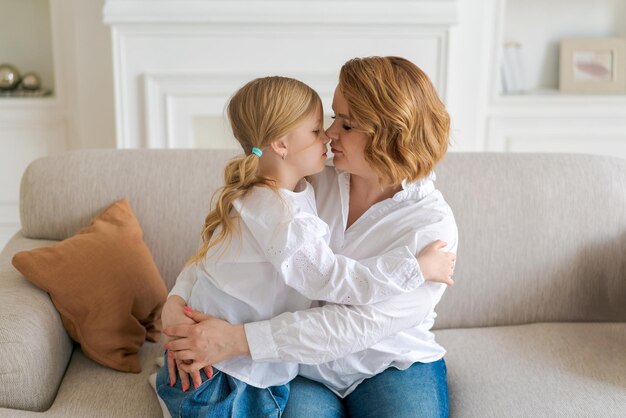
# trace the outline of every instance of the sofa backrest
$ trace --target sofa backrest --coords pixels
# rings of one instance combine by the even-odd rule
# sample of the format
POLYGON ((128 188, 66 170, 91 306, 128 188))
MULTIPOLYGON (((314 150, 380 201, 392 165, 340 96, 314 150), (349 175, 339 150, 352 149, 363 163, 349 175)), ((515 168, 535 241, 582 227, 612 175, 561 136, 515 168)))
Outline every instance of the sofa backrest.
MULTIPOLYGON (((626 321, 626 161, 612 158, 576 155, 530 154, 450 153, 437 169, 437 185, 454 211, 459 230, 459 251, 454 286, 447 291, 438 307, 437 328, 484 326, 550 321, 626 321)), ((28 167, 22 179, 20 210, 23 234, 31 238, 61 240, 70 237, 115 200, 127 197, 144 230, 144 238, 167 285, 171 289, 183 264, 195 251, 200 240, 200 231, 214 192, 223 183, 223 166, 237 152, 209 150, 93 150, 63 153, 37 160, 28 167)))
POLYGON ((227 160, 235 155, 236 151, 178 150, 80 150, 54 155, 37 160, 30 164, 22 178, 20 192, 20 214, 23 234, 27 237, 60 240, 68 238, 89 224, 90 220, 115 201, 127 197, 144 233, 144 238, 167 285, 170 290, 186 260, 196 252, 201 239, 200 232, 210 206, 212 195, 223 183, 223 168, 227 160))
POLYGON ((437 309, 437 328, 468 327, 560 321, 626 321, 626 161, 618 158, 585 155, 555 154, 449 153, 437 170, 437 185, 454 211, 459 231, 458 258, 455 277, 456 284, 446 292, 437 309))

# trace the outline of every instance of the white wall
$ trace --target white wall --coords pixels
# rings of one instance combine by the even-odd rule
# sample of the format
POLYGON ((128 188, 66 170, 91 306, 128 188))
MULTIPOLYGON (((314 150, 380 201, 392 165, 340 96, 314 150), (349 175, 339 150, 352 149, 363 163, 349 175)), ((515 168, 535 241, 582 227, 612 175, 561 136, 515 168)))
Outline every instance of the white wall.
MULTIPOLYGON (((541 150, 586 152, 590 149, 587 132, 605 132, 605 140, 614 144, 623 143, 620 121, 623 97, 609 100, 596 96, 591 100, 598 103, 593 118, 577 121, 578 114, 587 111, 587 98, 495 97, 493 91, 497 81, 495 35, 522 42, 529 55, 525 57, 530 86, 539 88, 556 86, 557 61, 554 52, 556 38, 573 35, 626 35, 626 0, 507 0, 507 12, 498 16, 497 9, 503 0, 458 0, 458 23, 451 31, 446 91, 448 108, 452 116, 452 151, 480 151, 484 150, 523 151, 541 150), (555 119, 552 126, 541 127, 546 115, 563 118, 564 124, 555 119), (521 116, 531 113, 546 110, 546 114, 524 120, 521 116), (601 115, 610 115, 608 122, 612 130, 608 131, 601 115), (582 124, 571 124, 572 133, 563 131, 570 121, 582 124), (569 142, 569 137, 578 133, 579 137, 569 142), (505 23, 498 29, 499 18, 505 23), (542 130, 529 132, 530 127, 542 130)), ((38 68, 45 85, 55 85, 58 98, 27 110, 0 101, 0 245, 20 225, 17 216, 18 187, 21 173, 29 161, 47 154, 65 150, 116 147, 116 139, 112 47, 110 27, 103 23, 103 0, 0 0, 0 61, 11 61, 25 70, 38 68), (19 18, 24 10, 32 12, 30 21, 19 18), (45 33, 52 34, 53 52, 45 39, 45 33), (51 29, 45 19, 49 12, 54 18, 51 29)), ((198 130, 207 130, 206 121, 197 119, 198 130)))
MULTIPOLYGON (((60 0, 67 25, 61 32, 64 52, 63 56, 66 105, 68 115, 66 144, 68 149, 115 148, 115 133, 111 39, 110 28, 102 23, 102 10, 105 0, 60 0)), ((460 0, 460 24, 455 28, 451 42, 452 50, 448 99, 449 108, 454 117, 453 150, 472 150, 477 148, 475 135, 476 125, 475 114, 477 110, 475 98, 479 92, 479 83, 481 62, 479 58, 482 52, 480 47, 467 47, 472 43, 479 43, 482 32, 475 29, 481 27, 483 22, 481 1, 460 0)), ((3 11, 0 23, 12 22, 12 27, 21 28, 24 33, 18 33, 18 38, 29 39, 20 60, 13 60, 23 68, 45 68, 40 71, 45 85, 53 85, 51 49, 40 41, 42 36, 35 37, 32 23, 8 19, 18 9, 32 9, 38 16, 37 33, 50 32, 45 20, 47 0, 0 0, 0 6, 3 11), (46 65, 34 64, 45 61, 46 65)), ((11 48, 12 42, 0 42, 0 58, 6 49, 11 48)))
MULTIPOLYGON (((450 40, 450 47, 451 51, 448 74, 447 91, 447 105, 452 116, 453 126, 451 151, 478 151, 484 149, 484 139, 479 137, 484 131, 484 109, 487 104, 487 89, 488 81, 486 71, 490 64, 487 60, 488 56, 487 51, 489 44, 486 40, 493 24, 493 15, 490 7, 491 0, 459 0, 459 22, 453 29, 450 40)), ((256 70, 249 68, 251 74, 256 70)), ((169 67, 165 63, 160 67, 169 67)))
POLYGON ((115 148, 115 122, 114 115, 111 37, 109 28, 102 21, 102 10, 105 0, 67 0, 71 5, 72 25, 73 36, 71 40, 72 56, 69 62, 71 66, 73 79, 69 83, 73 100, 73 105, 71 110, 73 114, 75 135, 68 145, 68 149, 115 148))
MULTIPOLYGON (((102 23, 102 10, 105 0, 60 0, 66 3, 67 21, 71 26, 64 32, 67 51, 66 62, 67 84, 71 131, 67 143, 69 149, 100 148, 115 148, 115 138, 111 39, 109 27, 102 23)), ((482 133, 481 118, 488 73, 488 46, 486 37, 493 22, 489 7, 490 0, 459 0, 459 23, 452 32, 448 92, 448 107, 453 117, 453 151, 480 150, 484 147, 482 139, 476 137, 482 133)), ((527 49, 538 48, 554 49, 556 45, 543 45, 542 39, 570 35, 608 35, 612 33, 626 36, 626 3, 622 0, 598 0, 591 16, 584 6, 589 4, 589 0, 560 0, 561 4, 568 6, 567 19, 550 22, 550 14, 538 14, 535 10, 547 7, 542 0, 527 1, 509 1, 506 22, 505 38, 523 41, 527 49), (537 22, 532 31, 518 22, 537 22), (571 32, 572 22, 580 22, 576 33, 571 32)), ((41 63, 51 62, 49 49, 37 34, 46 30, 45 11, 46 0, 0 0, 0 27, 19 30, 17 37, 27 41, 27 47, 16 62, 25 68, 45 68, 40 71, 46 85, 52 82, 51 69, 41 63), (38 21, 36 31, 31 30, 34 26, 9 18, 18 9, 32 9, 38 21)), ((556 86, 556 58, 540 52, 526 55, 529 83, 535 87, 556 86)), ((5 51, 13 47, 14 42, 0 42, 0 62, 5 51)))
POLYGON ((482 149, 484 141, 477 136, 484 129, 481 125, 481 116, 484 112, 488 82, 489 66, 489 57, 485 37, 489 36, 489 29, 492 23, 492 17, 489 13, 490 9, 485 7, 486 1, 459 0, 459 23, 453 29, 451 36, 451 55, 450 59, 448 93, 447 107, 451 115, 452 122, 451 143, 451 151, 477 151, 482 149))
MULTIPOLYGON (((64 10, 68 15, 65 19, 69 26, 63 31, 65 55, 65 77, 68 100, 69 130, 67 141, 67 149, 115 148, 115 127, 111 41, 110 28, 102 23, 102 10, 105 0, 60 0, 65 3, 64 10)), ((476 150, 475 128, 476 98, 479 93, 479 85, 482 49, 480 43, 484 18, 483 0, 460 0, 459 24, 454 30, 451 42, 452 53, 449 77, 448 106, 454 120, 453 150, 476 150)), ((42 4, 47 4, 47 0, 0 0, 0 4, 7 13, 3 16, 9 16, 14 8, 29 6, 41 14, 42 4)), ((41 45, 34 54, 25 54, 41 60, 51 61, 49 46, 41 45)), ((52 80, 50 69, 42 72, 43 81, 52 80)), ((0 57, 2 57, 2 46, 10 43, 0 43, 0 57)), ((33 27, 21 23, 19 27, 33 27)))
MULTIPOLYGON (((449 31, 458 18, 456 0, 402 1, 370 1, 357 8, 349 1, 278 1, 256 2, 192 1, 183 3, 170 0, 157 2, 141 1, 108 0, 105 9, 106 21, 112 25, 117 123, 117 141, 121 148, 193 148, 198 142, 193 123, 200 116, 204 122, 222 114, 224 106, 233 91, 251 78, 271 74, 281 74, 297 78, 308 83, 320 93, 328 113, 341 65, 354 56, 381 55, 397 55, 406 57, 422 67, 445 100, 448 85, 449 31)), ((215 138, 211 138, 212 146, 217 146, 215 138)))

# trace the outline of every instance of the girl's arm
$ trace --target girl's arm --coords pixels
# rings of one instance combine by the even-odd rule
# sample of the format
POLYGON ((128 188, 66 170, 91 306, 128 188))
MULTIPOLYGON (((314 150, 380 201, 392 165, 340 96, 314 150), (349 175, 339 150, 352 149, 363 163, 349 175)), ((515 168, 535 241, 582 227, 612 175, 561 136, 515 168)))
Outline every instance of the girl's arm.
POLYGON ((197 279, 197 276, 194 265, 189 265, 184 267, 180 274, 179 274, 177 278, 174 287, 170 290, 169 296, 176 295, 183 299, 184 301, 188 301, 191 295, 191 291, 197 279))
MULTIPOLYGON (((243 210, 240 216, 269 262, 279 271, 286 284, 310 299, 350 305, 363 305, 378 302, 400 294, 410 292, 424 283, 425 279, 415 254, 406 246, 399 246, 379 256, 357 260, 333 253, 328 244, 328 226, 318 218, 307 213, 299 212, 289 217, 283 215, 283 220, 278 216, 253 215, 243 210)), ((449 275, 445 276, 437 275, 438 281, 450 282, 449 275)))
MULTIPOLYGON (((412 291, 371 305, 355 306, 329 304, 321 307, 290 313, 284 313, 269 320, 245 324, 245 332, 251 357, 255 360, 296 362, 306 364, 321 364, 369 348, 385 338, 423 322, 432 312, 444 293, 446 286, 438 283, 426 283, 412 291)), ((434 227, 420 234, 421 248, 428 248, 425 244, 436 238, 441 238, 450 244, 444 250, 456 253, 458 237, 457 228, 452 215, 434 227)))

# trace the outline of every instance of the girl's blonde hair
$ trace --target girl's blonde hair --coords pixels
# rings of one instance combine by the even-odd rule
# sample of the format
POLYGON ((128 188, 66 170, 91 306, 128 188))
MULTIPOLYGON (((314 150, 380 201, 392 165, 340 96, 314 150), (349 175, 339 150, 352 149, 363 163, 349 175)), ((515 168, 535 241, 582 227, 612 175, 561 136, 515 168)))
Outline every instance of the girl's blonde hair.
POLYGON ((277 139, 289 133, 304 119, 310 115, 322 105, 319 95, 306 84, 291 78, 273 76, 251 80, 232 96, 227 107, 227 114, 234 136, 240 144, 245 154, 236 157, 227 163, 224 174, 225 185, 215 193, 219 193, 215 206, 206 217, 201 235, 203 242, 198 251, 186 264, 202 261, 209 249, 221 243, 228 243, 236 229, 232 212, 234 201, 242 197, 254 186, 261 185, 277 190, 275 182, 270 179, 258 175, 259 157, 251 152, 253 147, 261 149, 277 139), (218 227, 222 227, 217 234, 218 227))
POLYGON ((414 181, 426 176, 443 157, 447 151, 449 139, 450 119, 446 110, 428 76, 418 66, 403 58, 390 56, 388 57, 372 57, 351 59, 343 65, 340 72, 339 87, 349 106, 351 122, 355 130, 366 133, 371 139, 364 150, 366 160, 377 174, 381 185, 398 185, 403 180, 414 181))

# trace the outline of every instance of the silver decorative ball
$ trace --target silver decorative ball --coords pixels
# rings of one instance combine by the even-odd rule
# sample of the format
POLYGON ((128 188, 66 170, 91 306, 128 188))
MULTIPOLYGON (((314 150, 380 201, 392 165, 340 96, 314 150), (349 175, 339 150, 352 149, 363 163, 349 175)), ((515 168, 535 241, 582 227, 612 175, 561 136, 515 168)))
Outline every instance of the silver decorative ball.
POLYGON ((20 81, 20 75, 18 70, 14 67, 8 64, 2 64, 0 67, 0 90, 11 90, 15 89, 18 85, 20 81))
POLYGON ((36 90, 40 88, 41 86, 41 80, 38 74, 32 72, 24 74, 21 80, 21 87, 26 90, 36 90))

